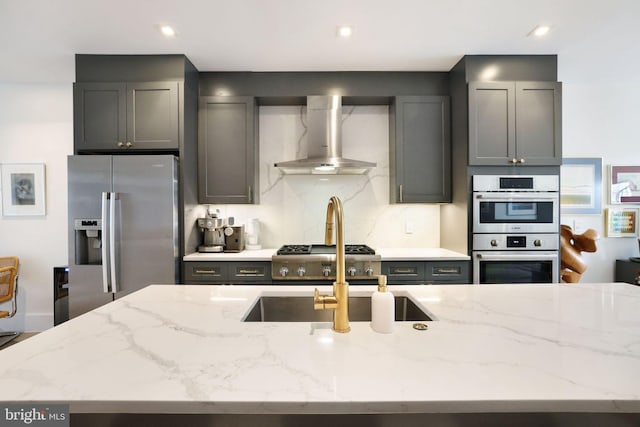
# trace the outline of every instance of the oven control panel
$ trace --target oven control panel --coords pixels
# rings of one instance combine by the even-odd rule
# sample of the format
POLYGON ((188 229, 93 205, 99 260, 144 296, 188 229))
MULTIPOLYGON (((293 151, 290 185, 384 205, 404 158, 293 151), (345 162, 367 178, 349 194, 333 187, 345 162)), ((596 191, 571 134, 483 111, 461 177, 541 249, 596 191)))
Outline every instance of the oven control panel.
POLYGON ((474 250, 557 250, 559 249, 559 235, 551 233, 549 234, 521 234, 516 233, 512 234, 473 234, 473 246, 474 250))

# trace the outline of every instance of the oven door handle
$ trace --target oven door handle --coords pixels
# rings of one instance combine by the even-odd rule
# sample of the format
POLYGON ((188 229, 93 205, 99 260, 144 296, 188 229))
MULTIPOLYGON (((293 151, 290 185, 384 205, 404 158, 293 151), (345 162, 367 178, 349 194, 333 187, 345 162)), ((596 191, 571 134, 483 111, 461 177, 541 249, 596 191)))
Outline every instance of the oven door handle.
POLYGON ((511 253, 507 254, 495 254, 477 253, 476 258, 488 261, 523 260, 533 260, 531 259, 540 260, 558 260, 558 253, 539 253, 537 252, 533 254, 529 252, 530 253, 524 254, 511 253))
POLYGON ((513 200, 524 200, 533 202, 537 201, 541 199, 546 200, 557 200, 559 197, 558 193, 532 193, 528 194, 503 194, 505 195, 497 194, 477 194, 476 199, 506 201, 513 200))

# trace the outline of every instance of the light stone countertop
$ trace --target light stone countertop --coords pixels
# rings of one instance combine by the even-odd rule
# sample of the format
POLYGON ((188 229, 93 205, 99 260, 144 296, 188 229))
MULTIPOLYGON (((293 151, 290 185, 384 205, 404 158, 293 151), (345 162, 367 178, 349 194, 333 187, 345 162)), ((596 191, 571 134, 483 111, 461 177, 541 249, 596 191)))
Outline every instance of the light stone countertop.
MULTIPOLYGON (((394 334, 384 335, 373 332, 368 322, 352 322, 352 332, 343 335, 330 331, 328 323, 244 323, 240 320, 260 295, 306 295, 312 308, 313 286, 215 286, 153 285, 0 351, 0 402, 70 402, 71 412, 273 413, 547 412, 640 412, 640 287, 624 284, 583 284, 575 285, 492 285, 394 286, 393 293, 408 296, 436 317, 427 331, 413 330, 411 322, 397 322, 394 334)), ((375 286, 351 287, 351 295, 370 295, 375 286)))
MULTIPOLYGON (((470 258, 468 255, 441 248, 381 248, 375 250, 381 257, 382 261, 408 261, 423 260, 427 261, 431 260, 440 261, 469 260, 470 258)), ((247 250, 237 253, 197 253, 189 254, 183 257, 183 261, 271 261, 271 257, 276 253, 277 248, 266 248, 259 250, 247 250)))

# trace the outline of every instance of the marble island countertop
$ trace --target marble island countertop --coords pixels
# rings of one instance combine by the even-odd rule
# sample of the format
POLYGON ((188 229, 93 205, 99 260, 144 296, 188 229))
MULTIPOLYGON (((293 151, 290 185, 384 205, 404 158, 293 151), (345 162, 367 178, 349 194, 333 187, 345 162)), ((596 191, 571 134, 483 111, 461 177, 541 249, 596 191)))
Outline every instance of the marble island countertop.
MULTIPOLYGON (((70 402, 71 412, 273 413, 311 413, 574 412, 640 412, 640 287, 623 284, 582 284, 578 285, 492 285, 394 286, 394 294, 406 295, 437 317, 425 332, 414 330, 411 322, 397 322, 394 334, 384 335, 373 332, 367 322, 352 322, 352 332, 343 335, 330 331, 328 323, 245 323, 240 321, 260 295, 308 295, 311 310, 313 286, 211 286, 153 285, 0 351, 0 402, 70 402)), ((351 295, 370 295, 374 286, 351 287, 351 295)))
MULTIPOLYGON (((431 261, 429 260, 442 261, 470 260, 468 255, 442 248, 377 248, 375 252, 381 256, 382 261, 411 261, 418 260, 431 261)), ((189 254, 183 257, 183 261, 270 261, 272 256, 276 254, 277 248, 266 248, 258 250, 247 250, 237 253, 195 253, 189 254)))

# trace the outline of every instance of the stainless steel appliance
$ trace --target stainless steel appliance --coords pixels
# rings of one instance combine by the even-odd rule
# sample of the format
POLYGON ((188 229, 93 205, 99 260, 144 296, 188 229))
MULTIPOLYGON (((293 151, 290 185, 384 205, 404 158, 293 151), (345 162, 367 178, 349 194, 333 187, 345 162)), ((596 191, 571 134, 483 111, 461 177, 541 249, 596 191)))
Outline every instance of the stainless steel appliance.
POLYGON ((285 174, 366 174, 370 169, 375 167, 376 163, 345 158, 342 155, 342 147, 341 128, 342 120, 341 97, 337 95, 329 96, 307 96, 307 111, 308 153, 306 158, 276 163, 273 165, 278 168, 285 174))
POLYGON ((509 234, 473 234, 473 282, 477 284, 524 283, 557 283, 559 279, 559 235, 551 233, 546 234, 525 234, 521 235, 509 234))
POLYGON ((68 157, 68 167, 69 313, 71 318, 77 316, 150 284, 175 283, 179 281, 179 245, 178 222, 177 158, 169 155, 134 155, 128 156, 87 155, 68 157))
POLYGON ((225 240, 225 252, 242 252, 244 249, 244 224, 239 226, 229 226, 224 230, 225 240))
POLYGON ((223 252, 225 244, 224 229, 225 225, 223 219, 219 217, 219 211, 215 211, 208 209, 205 218, 197 218, 197 223, 203 234, 203 244, 198 247, 198 252, 205 253, 223 252))
MULTIPOLYGON (((335 246, 319 245, 283 245, 272 258, 272 278, 274 282, 309 281, 325 282, 329 283, 336 280, 336 255, 335 246)), ((372 283, 376 282, 374 277, 381 274, 381 258, 370 246, 358 244, 360 245, 345 245, 345 266, 346 277, 349 283, 368 281, 372 283)))
POLYGON ((555 175, 515 176, 477 175, 473 177, 473 233, 559 233, 559 177, 555 175))
POLYGON ((473 282, 477 284, 521 283, 557 283, 559 279, 559 177, 555 175, 533 175, 529 176, 513 175, 475 175, 473 179, 473 238, 472 242, 473 282))

